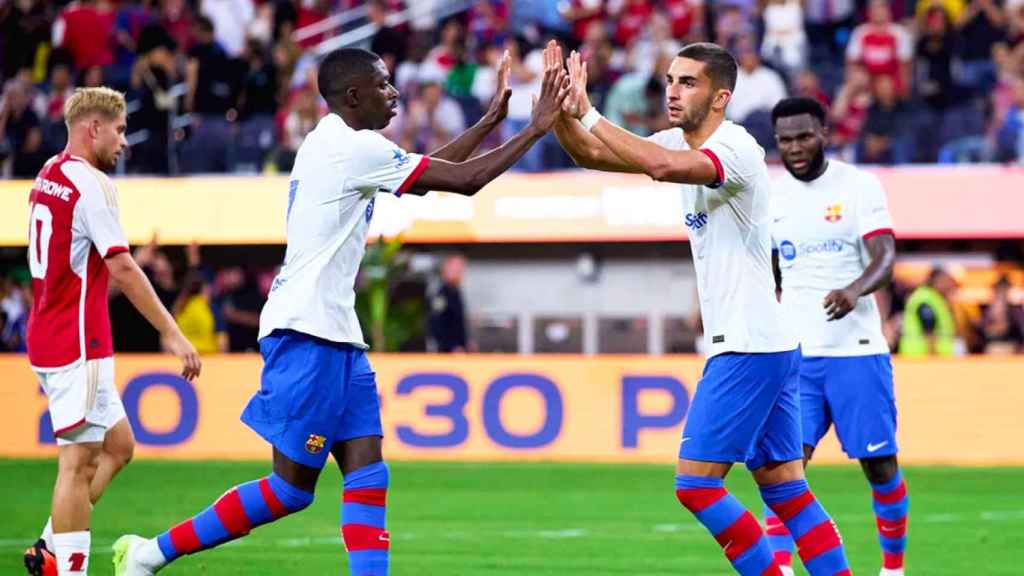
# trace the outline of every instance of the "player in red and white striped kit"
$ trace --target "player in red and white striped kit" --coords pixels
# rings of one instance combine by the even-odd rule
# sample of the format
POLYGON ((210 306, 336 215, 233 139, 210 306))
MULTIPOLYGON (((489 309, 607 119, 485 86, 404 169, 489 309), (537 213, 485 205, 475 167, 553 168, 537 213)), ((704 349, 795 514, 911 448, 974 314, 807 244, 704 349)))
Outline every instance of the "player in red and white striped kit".
POLYGON ((193 380, 201 371, 198 355, 157 297, 149 281, 131 257, 118 217, 116 188, 103 171, 112 169, 125 146, 126 107, 123 95, 107 88, 78 89, 64 107, 69 133, 68 148, 45 164, 31 188, 28 255, 34 295, 28 326, 28 356, 46 394, 58 450, 58 471, 52 506, 52 515, 40 539, 24 553, 26 569, 34 576, 88 574, 91 509, 112 479, 130 460, 135 440, 114 383, 113 349, 107 299, 109 278, 113 277, 136 308, 160 332, 165 349, 182 359, 182 376, 193 380))

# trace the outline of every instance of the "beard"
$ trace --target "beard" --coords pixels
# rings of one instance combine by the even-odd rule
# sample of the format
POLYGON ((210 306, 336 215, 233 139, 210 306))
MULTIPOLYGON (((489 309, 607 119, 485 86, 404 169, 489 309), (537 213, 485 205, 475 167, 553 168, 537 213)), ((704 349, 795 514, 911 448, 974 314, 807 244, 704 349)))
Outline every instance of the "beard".
POLYGON ((793 170, 788 161, 783 160, 784 165, 793 177, 802 181, 811 181, 815 179, 820 175, 822 167, 825 161, 824 147, 820 146, 810 160, 806 170, 803 174, 798 174, 793 170))
POLYGON ((704 122, 708 116, 711 108, 712 96, 709 96, 704 102, 685 111, 684 115, 679 121, 675 123, 675 127, 679 127, 685 132, 692 132, 697 131, 704 122))
POLYGON ((102 171, 107 172, 113 171, 117 165, 118 156, 116 151, 112 150, 102 150, 98 149, 95 154, 95 158, 97 165, 96 167, 102 171))

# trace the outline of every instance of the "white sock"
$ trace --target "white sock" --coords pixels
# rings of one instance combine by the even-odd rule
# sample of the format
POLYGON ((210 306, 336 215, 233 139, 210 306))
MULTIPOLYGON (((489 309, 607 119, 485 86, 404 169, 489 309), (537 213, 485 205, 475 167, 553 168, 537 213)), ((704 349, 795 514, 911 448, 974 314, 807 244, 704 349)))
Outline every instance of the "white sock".
POLYGON ((137 558, 138 562, 148 569, 155 572, 167 564, 167 562, 160 548, 156 538, 152 538, 147 540, 137 548, 137 558))
POLYGON ((55 549, 53 529, 52 526, 52 517, 47 519, 47 521, 43 530, 40 536, 40 539, 44 540, 46 547, 52 554, 55 549))
POLYGON ((90 531, 80 531, 78 532, 56 533, 53 537, 55 548, 54 553, 56 558, 59 576, 85 576, 88 572, 88 565, 90 553, 91 535, 90 531))
POLYGON ((889 569, 883 568, 880 572, 880 576, 904 576, 904 571, 902 568, 898 569, 889 569))

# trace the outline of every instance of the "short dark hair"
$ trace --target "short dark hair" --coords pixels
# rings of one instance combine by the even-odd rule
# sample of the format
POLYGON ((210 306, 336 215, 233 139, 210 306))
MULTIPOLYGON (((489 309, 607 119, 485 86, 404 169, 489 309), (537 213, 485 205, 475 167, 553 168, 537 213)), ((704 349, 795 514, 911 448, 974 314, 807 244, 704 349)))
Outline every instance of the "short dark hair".
POLYGON ((807 97, 792 97, 781 100, 773 107, 771 115, 772 126, 774 127, 780 118, 809 114, 818 120, 822 126, 826 126, 826 111, 824 107, 818 100, 807 97))
POLYGON ((680 50, 677 57, 690 59, 704 63, 705 72, 716 88, 723 88, 734 91, 738 72, 738 63, 731 53, 717 44, 706 42, 688 44, 680 50))
POLYGON ((317 77, 319 91, 324 100, 331 104, 337 102, 345 93, 354 81, 371 76, 374 71, 374 65, 381 59, 378 55, 367 50, 355 48, 341 48, 330 52, 320 63, 317 77))

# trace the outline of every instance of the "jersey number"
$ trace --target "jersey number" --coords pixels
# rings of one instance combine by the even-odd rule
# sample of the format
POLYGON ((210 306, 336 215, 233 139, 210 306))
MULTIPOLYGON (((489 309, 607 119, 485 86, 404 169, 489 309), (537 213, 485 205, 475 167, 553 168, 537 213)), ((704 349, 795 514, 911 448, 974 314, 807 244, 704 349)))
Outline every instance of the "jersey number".
POLYGON ((75 552, 69 556, 68 560, 70 565, 69 571, 74 572, 80 572, 83 570, 87 556, 83 553, 79 552, 75 552))
POLYGON ((52 234, 52 213, 46 205, 40 204, 34 204, 30 220, 29 243, 29 260, 30 270, 32 278, 44 279, 47 271, 49 245, 52 234))

